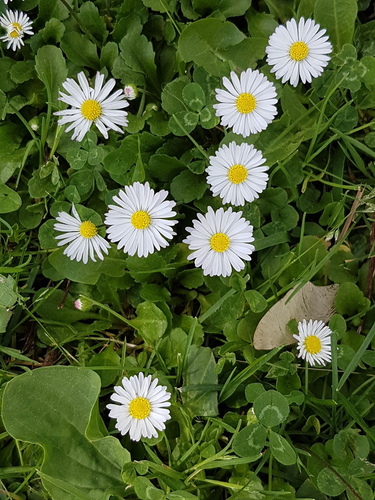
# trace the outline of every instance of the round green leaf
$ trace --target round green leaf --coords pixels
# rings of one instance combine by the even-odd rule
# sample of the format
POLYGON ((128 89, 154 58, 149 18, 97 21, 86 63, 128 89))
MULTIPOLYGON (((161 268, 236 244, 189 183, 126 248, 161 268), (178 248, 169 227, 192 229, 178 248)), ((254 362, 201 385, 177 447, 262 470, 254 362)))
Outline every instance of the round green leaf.
POLYGON ((278 392, 273 390, 269 390, 257 397, 254 402, 254 413, 262 424, 268 427, 276 426, 286 419, 289 413, 289 405, 286 398, 278 392))
POLYGON ((0 213, 7 213, 15 211, 19 209, 22 204, 22 200, 18 193, 12 189, 5 185, 0 185, 0 213))
POLYGON ((266 429, 263 425, 259 424, 251 424, 246 427, 239 432, 236 436, 233 442, 233 451, 241 457, 250 457, 255 455, 257 456, 261 451, 264 448, 267 435, 266 429))
POLYGON ((344 492, 346 487, 344 483, 340 479, 340 478, 329 469, 324 467, 319 473, 317 477, 317 484, 320 491, 330 496, 337 496, 344 492))
POLYGON ((188 83, 183 89, 182 93, 183 99, 188 106, 194 111, 200 111, 206 103, 205 100, 205 95, 203 90, 199 84, 195 83, 188 83))
POLYGON ((199 116, 198 114, 190 111, 182 111, 175 114, 170 118, 168 123, 171 131, 174 135, 179 136, 184 136, 188 134, 194 130, 198 122, 199 116))
POLYGON ((269 439, 270 443, 270 448, 272 453, 276 460, 285 465, 291 465, 296 464, 297 456, 294 450, 285 438, 274 432, 270 431, 269 439))

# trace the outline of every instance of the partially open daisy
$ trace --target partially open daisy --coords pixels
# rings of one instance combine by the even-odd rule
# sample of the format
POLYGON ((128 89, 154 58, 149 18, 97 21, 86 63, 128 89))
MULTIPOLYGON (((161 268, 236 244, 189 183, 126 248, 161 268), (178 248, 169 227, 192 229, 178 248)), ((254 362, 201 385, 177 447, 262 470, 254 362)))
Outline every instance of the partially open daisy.
POLYGON ((25 34, 32 35, 33 31, 31 28, 32 22, 28 16, 23 12, 7 10, 0 18, 0 24, 6 31, 6 35, 1 36, 0 40, 7 42, 7 48, 11 47, 14 51, 24 45, 23 38, 25 34))
POLYGON ((242 212, 233 212, 231 207, 225 211, 222 207, 215 212, 209 205, 206 215, 198 214, 198 220, 193 220, 193 228, 189 227, 186 228, 190 235, 183 242, 189 245, 189 249, 194 251, 188 257, 189 260, 195 260, 195 267, 202 267, 204 275, 217 276, 230 276, 233 267, 237 272, 241 270, 246 266, 243 261, 247 261, 251 260, 251 255, 255 248, 251 243, 254 241, 253 234, 253 228, 247 220, 241 217, 242 212))
POLYGON ((71 124, 67 127, 66 132, 75 129, 71 138, 81 142, 93 123, 105 138, 108 138, 108 130, 110 129, 123 133, 122 129, 117 126, 124 126, 128 125, 127 112, 122 109, 129 105, 123 93, 122 88, 109 95, 115 85, 115 79, 110 79, 103 87, 104 76, 98 72, 96 76, 94 88, 90 87, 87 79, 84 73, 80 72, 77 76, 79 85, 70 77, 62 84, 64 88, 69 94, 66 94, 60 91, 60 95, 59 100, 69 104, 71 108, 53 113, 58 116, 63 116, 58 121, 58 125, 71 124))
POLYGON ((316 364, 325 365, 326 363, 331 361, 331 338, 332 332, 329 327, 325 325, 322 321, 312 320, 308 322, 304 319, 303 321, 298 323, 298 329, 299 335, 292 335, 298 342, 297 347, 298 351, 298 357, 306 359, 309 364, 313 366, 316 364))
POLYGON ((110 411, 109 416, 117 420, 115 427, 119 430, 122 435, 129 434, 131 440, 138 441, 143 437, 149 438, 158 436, 158 431, 163 431, 165 428, 165 422, 171 418, 169 410, 165 408, 170 406, 170 399, 171 395, 166 391, 167 387, 158 385, 158 379, 156 378, 152 381, 151 375, 144 377, 143 373, 138 374, 129 378, 125 377, 122 380, 122 386, 114 386, 115 393, 110 398, 120 404, 108 404, 107 407, 110 411))
POLYGON ((55 230, 64 233, 56 237, 58 246, 68 244, 63 253, 68 256, 71 260, 82 261, 85 265, 89 259, 96 262, 95 255, 102 260, 104 259, 102 252, 108 255, 108 250, 111 246, 104 238, 99 235, 97 227, 90 221, 81 221, 76 209, 73 204, 72 209, 72 216, 65 212, 59 212, 56 220, 59 222, 54 225, 55 230))
POLYGON ((263 157, 261 152, 255 149, 253 145, 249 145, 245 143, 238 145, 233 141, 228 146, 224 145, 217 151, 215 156, 210 156, 210 163, 206 170, 207 174, 207 181, 214 196, 220 195, 224 203, 230 203, 236 206, 240 206, 259 197, 259 194, 267 187, 268 176, 265 172, 268 170, 268 166, 263 165, 266 161, 263 157))
POLYGON ((269 37, 269 44, 266 49, 267 57, 267 63, 272 66, 271 72, 275 72, 277 79, 282 78, 282 83, 289 81, 292 86, 297 86, 300 79, 303 83, 311 82, 313 78, 320 76, 327 65, 330 59, 329 55, 332 51, 332 46, 328 36, 324 36, 326 29, 320 29, 320 25, 315 23, 311 18, 306 20, 302 17, 299 21, 298 26, 295 19, 286 22, 286 26, 278 26, 273 34, 269 37))
POLYGON ((113 242, 118 242, 117 247, 132 256, 136 254, 140 257, 144 257, 169 245, 168 239, 170 239, 176 234, 172 229, 178 220, 169 220, 177 214, 171 209, 177 204, 173 201, 165 200, 169 193, 164 190, 157 192, 150 188, 149 183, 142 184, 136 181, 132 186, 125 186, 124 190, 119 191, 118 196, 114 196, 112 200, 119 205, 109 205, 109 210, 106 215, 105 222, 109 227, 107 231, 109 239, 113 242))
POLYGON ((233 70, 231 73, 231 80, 225 77, 223 79, 223 84, 227 90, 216 89, 216 98, 219 103, 212 106, 216 109, 216 115, 221 117, 221 124, 225 126, 232 127, 234 133, 247 137, 251 134, 257 133, 265 129, 273 120, 277 113, 275 104, 277 103, 275 87, 266 77, 257 70, 248 69, 241 73, 239 78, 233 70))

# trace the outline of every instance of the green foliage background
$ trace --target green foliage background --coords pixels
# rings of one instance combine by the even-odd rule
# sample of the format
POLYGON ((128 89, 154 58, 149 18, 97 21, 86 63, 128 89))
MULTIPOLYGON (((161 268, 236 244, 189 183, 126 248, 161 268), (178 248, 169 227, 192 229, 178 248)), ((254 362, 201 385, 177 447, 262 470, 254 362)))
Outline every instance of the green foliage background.
POLYGON ((0 499, 113 500, 121 498, 148 500, 210 499, 261 500, 271 499, 370 500, 374 498, 375 401, 374 306, 372 287, 374 270, 375 80, 375 9, 369 0, 235 0, 24 0, 16 0, 7 6, 27 13, 33 21, 34 35, 25 39, 25 46, 15 53, 1 47, 0 72, 0 395, 2 402, 0 425, 0 499), (218 146, 233 141, 250 143, 262 151, 270 168, 270 183, 258 199, 241 210, 254 227, 256 253, 244 271, 226 278, 206 277, 186 259, 185 230, 197 213, 221 207, 221 199, 211 197, 204 170, 218 146), (103 262, 84 264, 69 260, 55 244, 54 218, 74 203, 81 216, 100 225, 116 190, 135 181, 147 181, 157 189, 167 189, 178 205, 178 235, 168 248, 139 260, 113 248, 103 262), (329 323, 334 333, 331 366, 307 370, 295 356, 294 346, 256 352, 252 341, 257 322, 291 288, 311 280, 316 285, 339 284, 334 314, 329 323), (106 141, 92 129, 81 144, 71 140, 52 114, 63 106, 57 99, 62 82, 82 71, 91 79, 98 71, 117 80, 117 89, 130 82, 139 88, 139 97, 129 105, 129 124, 123 136, 112 132, 106 141), (294 88, 276 81, 264 59, 268 38, 279 24, 301 16, 314 18, 327 31, 334 48, 331 63, 313 84, 294 88), (115 383, 140 371, 157 376, 172 394, 171 420, 160 437, 136 443, 118 435, 105 407, 115 383), (244 139, 221 127, 212 106, 223 75, 257 67, 275 84, 279 101, 277 118, 262 132, 244 139), (76 311, 73 301, 81 294, 91 299, 93 306, 89 311, 76 311))

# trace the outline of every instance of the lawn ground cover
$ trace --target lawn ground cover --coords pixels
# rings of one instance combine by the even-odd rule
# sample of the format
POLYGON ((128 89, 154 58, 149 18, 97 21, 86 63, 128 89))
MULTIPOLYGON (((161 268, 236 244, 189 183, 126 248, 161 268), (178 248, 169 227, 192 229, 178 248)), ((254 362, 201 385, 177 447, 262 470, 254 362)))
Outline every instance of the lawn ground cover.
POLYGON ((373 500, 375 496, 375 300, 375 9, 371 0, 0 0, 0 500, 373 500))

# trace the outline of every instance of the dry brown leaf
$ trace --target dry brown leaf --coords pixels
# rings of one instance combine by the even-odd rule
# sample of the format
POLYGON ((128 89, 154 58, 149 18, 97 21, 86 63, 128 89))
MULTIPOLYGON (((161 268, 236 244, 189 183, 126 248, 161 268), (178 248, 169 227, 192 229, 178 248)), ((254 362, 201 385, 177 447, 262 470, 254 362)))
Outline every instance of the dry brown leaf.
POLYGON ((287 329, 287 325, 292 318, 300 322, 304 319, 309 320, 320 320, 327 323, 334 312, 334 301, 339 285, 319 286, 315 286, 311 282, 307 282, 288 302, 288 299, 298 285, 291 290, 280 300, 270 308, 258 324, 254 334, 253 344, 255 349, 262 350, 269 350, 279 346, 295 343, 296 341, 287 329))

